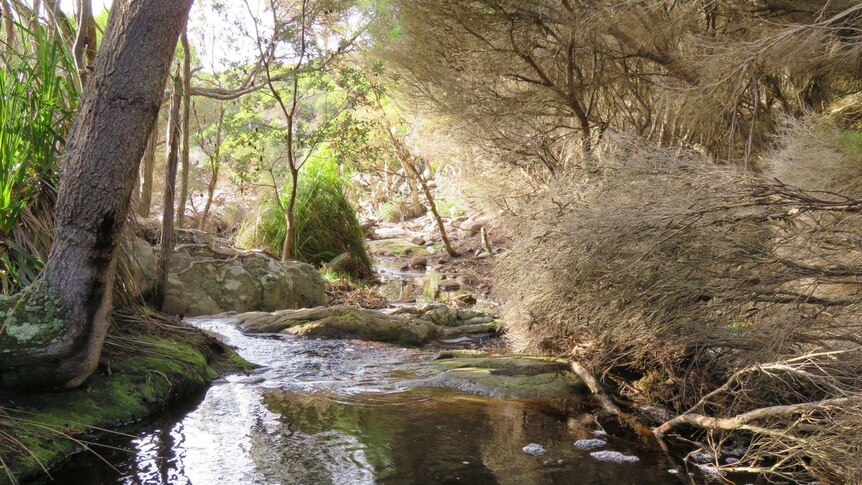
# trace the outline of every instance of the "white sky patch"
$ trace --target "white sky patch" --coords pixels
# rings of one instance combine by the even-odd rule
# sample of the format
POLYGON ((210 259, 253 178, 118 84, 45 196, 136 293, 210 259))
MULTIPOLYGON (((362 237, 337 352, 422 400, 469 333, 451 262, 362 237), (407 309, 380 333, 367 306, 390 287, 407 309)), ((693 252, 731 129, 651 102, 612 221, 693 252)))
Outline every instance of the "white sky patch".
MULTIPOLYGON (((194 47, 203 69, 210 72, 217 72, 237 65, 251 63, 257 58, 258 51, 254 41, 254 21, 244 0, 198 0, 194 3, 190 17, 189 38, 194 47)), ((264 8, 265 0, 247 0, 255 17, 267 22, 269 17, 264 8)), ((59 0, 60 7, 69 15, 75 15, 77 0, 59 0)), ((99 13, 113 4, 115 0, 91 0, 94 12, 99 13)), ((24 0, 29 4, 33 0, 24 0)))

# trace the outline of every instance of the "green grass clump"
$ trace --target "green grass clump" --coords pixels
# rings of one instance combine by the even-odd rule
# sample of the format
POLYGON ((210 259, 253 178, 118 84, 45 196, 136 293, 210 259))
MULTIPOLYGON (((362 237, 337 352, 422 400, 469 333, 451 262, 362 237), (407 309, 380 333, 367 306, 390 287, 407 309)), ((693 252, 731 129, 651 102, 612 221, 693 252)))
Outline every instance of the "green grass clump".
POLYGON ((388 201, 381 204, 378 211, 378 216, 382 221, 392 223, 402 222, 413 219, 426 213, 425 207, 420 204, 418 205, 403 196, 397 196, 388 201))
POLYGON ((45 28, 40 26, 30 30, 18 24, 17 31, 20 43, 0 53, 4 65, 0 73, 0 290, 6 294, 11 294, 32 282, 40 271, 51 241, 51 206, 57 182, 58 154, 64 145, 78 102, 73 56, 61 39, 48 36, 45 28))
POLYGON ((402 221, 400 208, 404 203, 403 198, 398 197, 381 204, 378 212, 379 218, 385 222, 393 223, 402 221))
MULTIPOLYGON (((358 264, 359 273, 370 274, 372 264, 364 244, 364 233, 355 211, 344 190, 344 180, 326 163, 309 164, 300 174, 295 212, 296 238, 294 242, 294 258, 316 265, 326 263, 343 253, 349 253, 358 264)), ((262 200, 254 218, 249 218, 242 226, 237 237, 237 244, 247 248, 264 248, 275 254, 281 254, 286 232, 286 223, 278 203, 270 197, 262 200)), ((284 194, 290 194, 290 185, 283 189, 284 194)))

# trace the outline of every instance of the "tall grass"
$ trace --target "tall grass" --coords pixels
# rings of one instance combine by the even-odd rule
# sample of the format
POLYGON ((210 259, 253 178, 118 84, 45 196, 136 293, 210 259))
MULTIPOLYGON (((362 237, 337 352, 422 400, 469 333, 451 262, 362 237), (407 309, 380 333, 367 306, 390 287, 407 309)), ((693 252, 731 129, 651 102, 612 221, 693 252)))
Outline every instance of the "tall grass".
POLYGON ((44 27, 29 29, 19 25, 17 37, 20 43, 0 55, 4 66, 0 74, 0 290, 6 294, 14 292, 32 282, 38 274, 50 247, 51 235, 51 211, 57 183, 58 155, 64 144, 78 103, 78 94, 74 80, 74 60, 69 48, 57 37, 51 38, 44 27))
MULTIPOLYGON (((344 189, 344 182, 331 163, 320 162, 307 165, 300 174, 295 212, 296 236, 294 248, 297 259, 316 265, 328 262, 343 253, 349 253, 356 262, 358 277, 369 273, 372 265, 363 241, 364 234, 354 208, 350 202, 344 189)), ((286 233, 286 223, 278 203, 271 196, 262 200, 255 216, 249 219, 242 225, 237 238, 238 244, 244 247, 256 247, 263 248, 280 255, 286 233)), ((290 193, 289 182, 283 190, 284 195, 290 193)))

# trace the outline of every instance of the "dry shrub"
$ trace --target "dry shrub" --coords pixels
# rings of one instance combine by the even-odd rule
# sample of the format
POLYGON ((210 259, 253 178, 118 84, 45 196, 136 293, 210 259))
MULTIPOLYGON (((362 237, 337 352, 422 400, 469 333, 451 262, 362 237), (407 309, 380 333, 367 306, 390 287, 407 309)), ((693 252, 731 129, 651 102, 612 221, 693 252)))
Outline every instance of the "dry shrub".
POLYGON ((859 277, 862 273, 861 201, 826 192, 808 192, 750 172, 720 166, 698 152, 654 146, 630 137, 611 138, 598 150, 590 170, 559 181, 513 226, 522 228, 516 247, 501 260, 496 270, 496 294, 510 304, 504 308, 509 338, 517 349, 569 355, 582 362, 605 382, 640 382, 622 389, 636 397, 648 396, 677 413, 709 417, 673 424, 704 428, 704 441, 720 446, 730 438, 742 438, 751 444, 741 462, 721 467, 760 471, 792 479, 860 480, 859 460, 862 389, 862 328, 859 277), (746 421, 755 410, 768 410, 746 421), (732 421, 707 421, 723 417, 732 421))
POLYGON ((773 151, 768 159, 770 174, 787 184, 809 190, 832 191, 856 198, 862 197, 862 158, 848 149, 841 135, 849 136, 831 124, 810 120, 804 121, 788 117, 783 119, 776 135, 779 145, 777 149, 773 151))
POLYGON ((345 305, 357 308, 372 309, 381 309, 389 307, 389 301, 377 289, 365 287, 358 287, 349 280, 342 279, 326 282, 327 306, 345 305))

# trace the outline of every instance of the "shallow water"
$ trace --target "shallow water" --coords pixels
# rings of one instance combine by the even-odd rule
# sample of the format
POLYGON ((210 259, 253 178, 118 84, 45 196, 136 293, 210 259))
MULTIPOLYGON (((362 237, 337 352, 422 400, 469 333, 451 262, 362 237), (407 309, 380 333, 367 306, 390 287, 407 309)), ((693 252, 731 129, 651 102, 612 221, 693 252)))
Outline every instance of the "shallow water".
POLYGON ((638 437, 611 419, 597 419, 590 404, 577 401, 522 401, 487 399, 447 390, 409 387, 406 383, 416 376, 415 363, 434 357, 432 352, 354 341, 307 340, 283 336, 241 334, 228 319, 208 318, 191 320, 194 325, 219 334, 248 360, 266 367, 251 373, 219 380, 204 394, 143 427, 133 438, 117 439, 112 445, 125 450, 101 451, 111 466, 88 454, 76 455, 67 466, 53 473, 59 484, 350 484, 354 483, 647 484, 693 483, 685 472, 674 475, 667 471, 674 466, 648 439, 638 437), (606 449, 639 457, 639 462, 619 464, 599 461, 574 446, 575 440, 595 437, 600 430, 608 433, 606 449), (531 443, 538 443, 549 452, 543 456, 530 456, 521 449, 531 443))

